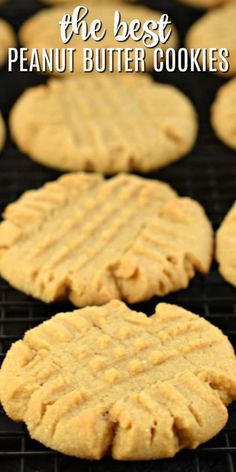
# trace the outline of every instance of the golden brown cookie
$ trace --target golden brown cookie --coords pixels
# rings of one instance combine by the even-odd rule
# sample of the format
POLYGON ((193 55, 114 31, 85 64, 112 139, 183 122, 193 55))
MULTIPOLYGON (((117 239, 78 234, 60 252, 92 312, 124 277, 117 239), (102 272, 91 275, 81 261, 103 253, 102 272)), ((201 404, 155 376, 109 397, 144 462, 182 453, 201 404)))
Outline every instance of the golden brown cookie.
POLYGON ((25 422, 32 438, 61 453, 88 459, 99 459, 107 454, 118 460, 145 460, 172 457, 183 448, 192 449, 216 435, 224 426, 228 417, 226 405, 236 398, 236 362, 233 348, 221 331, 205 320, 179 307, 166 304, 157 305, 155 314, 150 318, 131 310, 121 302, 113 301, 102 307, 90 307, 69 313, 58 314, 50 320, 27 332, 22 340, 13 344, 3 363, 0 374, 0 389, 1 401, 6 412, 13 420, 25 422))
MULTIPOLYGON (((68 5, 55 7, 49 10, 47 9, 42 10, 25 22, 20 31, 20 40, 22 45, 30 49, 36 47, 39 51, 39 56, 42 48, 53 49, 65 47, 76 48, 74 73, 83 71, 83 56, 82 52, 83 48, 130 48, 136 49, 144 47, 146 54, 146 64, 147 70, 153 70, 153 60, 154 48, 145 47, 141 41, 135 41, 129 38, 125 43, 119 42, 114 38, 114 4, 103 4, 86 1, 82 4, 88 7, 89 11, 88 19, 89 23, 95 19, 100 19, 107 32, 105 38, 99 42, 90 39, 83 41, 80 35, 75 35, 66 46, 62 42, 58 23, 65 14, 69 12, 68 5)), ((144 6, 134 5, 124 5, 120 4, 119 9, 123 20, 129 23, 135 19, 139 19, 143 25, 148 20, 160 21, 161 13, 144 6)), ((164 51, 168 47, 176 47, 178 42, 177 34, 174 26, 171 25, 172 33, 168 41, 164 45, 158 44, 164 51)), ((135 59, 135 51, 129 54, 131 58, 135 59)), ((134 70, 134 63, 128 65, 134 70)), ((117 64, 117 57, 114 62, 117 64)), ((124 56, 122 64, 124 65, 124 56)), ((69 72, 68 66, 66 72, 69 72)), ((73 9, 71 6, 71 14, 73 9)), ((169 31, 167 27, 166 33, 169 31)))
POLYGON ((0 67, 4 65, 7 59, 8 52, 8 48, 16 46, 15 45, 15 37, 14 32, 12 28, 6 21, 1 18, 0 19, 0 67))
MULTIPOLYGON (((195 49, 199 48, 204 49, 216 48, 219 50, 215 54, 217 61, 214 65, 217 69, 217 65, 222 61, 219 55, 219 51, 222 47, 228 49, 230 55, 227 59, 231 69, 224 75, 233 76, 236 74, 236 30, 235 26, 236 22, 236 3, 234 2, 219 8, 211 10, 194 23, 187 35, 186 44, 189 49, 193 48, 195 49)), ((208 61, 208 67, 209 65, 209 59, 208 61)))
POLYGON ((76 306, 99 305, 116 298, 133 303, 150 298, 154 295, 162 296, 188 286, 189 282, 196 272, 204 274, 208 272, 212 255, 212 231, 211 226, 201 206, 195 201, 188 198, 181 198, 166 184, 129 175, 120 175, 106 182, 99 174, 69 174, 52 183, 47 184, 37 191, 26 192, 16 203, 7 207, 4 216, 5 220, 0 226, 0 275, 15 287, 46 302, 50 302, 60 299, 70 299, 76 306))
POLYGON ((220 88, 218 92, 215 100, 212 107, 211 114, 211 122, 215 132, 218 137, 227 145, 236 150, 236 83, 236 79, 232 79, 220 88))
POLYGON ((133 170, 145 172, 165 166, 182 157, 191 150, 195 142, 198 126, 196 113, 188 98, 175 87, 156 83, 148 76, 111 76, 106 74, 101 76, 86 76, 61 79, 53 79, 47 84, 27 90, 17 102, 11 114, 10 123, 13 138, 21 150, 39 163, 62 170, 93 170, 107 174, 133 170))
POLYGON ((229 212, 226 216, 217 232, 216 243, 216 258, 219 264, 219 270, 222 276, 230 283, 236 287, 236 201, 235 203, 229 212))
POLYGON ((206 9, 216 7, 221 5, 225 5, 227 3, 231 2, 235 2, 235 0, 179 0, 180 2, 192 7, 201 8, 206 9))
POLYGON ((6 131, 5 126, 1 113, 0 114, 0 152, 2 151, 5 141, 6 135, 6 131))

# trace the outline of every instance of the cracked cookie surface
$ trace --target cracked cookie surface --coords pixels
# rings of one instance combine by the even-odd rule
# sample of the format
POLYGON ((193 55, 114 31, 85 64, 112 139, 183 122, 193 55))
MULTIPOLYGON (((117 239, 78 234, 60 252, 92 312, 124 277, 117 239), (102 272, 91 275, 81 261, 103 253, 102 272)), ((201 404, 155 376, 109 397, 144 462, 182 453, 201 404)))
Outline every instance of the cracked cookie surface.
POLYGON ((140 460, 172 457, 183 448, 191 449, 210 439, 224 427, 228 417, 226 405, 236 398, 236 362, 232 346, 220 330, 205 320, 179 307, 166 304, 157 305, 155 314, 151 318, 131 310, 123 302, 113 301, 102 307, 89 307, 70 313, 58 314, 50 320, 27 332, 22 340, 13 344, 3 363, 0 374, 0 394, 3 407, 12 419, 25 422, 31 436, 47 446, 66 454, 89 459, 99 459, 105 455, 110 455, 117 460, 140 460))
POLYGON ((207 273, 211 262, 213 247, 212 229, 203 209, 197 202, 189 198, 180 198, 167 184, 130 175, 121 174, 109 180, 104 180, 101 175, 80 173, 66 175, 38 190, 26 192, 17 202, 8 206, 4 215, 4 220, 0 227, 0 273, 10 284, 26 293, 47 302, 68 298, 77 306, 104 304, 112 299, 120 299, 133 303, 150 298, 154 295, 162 296, 188 286, 189 282, 196 272, 207 273))
POLYGON ((222 276, 230 283, 236 287, 236 201, 233 206, 228 213, 224 219, 217 232, 216 241, 216 258, 219 264, 219 270, 222 276))
POLYGON ((16 103, 11 114, 10 123, 12 135, 21 151, 40 163, 57 169, 74 171, 83 170, 96 171, 105 174, 114 174, 118 172, 128 172, 133 170, 144 172, 163 167, 179 159, 189 152, 195 143, 198 127, 196 111, 187 97, 175 87, 155 83, 149 76, 104 76, 88 76, 49 80, 48 84, 27 90, 16 103))

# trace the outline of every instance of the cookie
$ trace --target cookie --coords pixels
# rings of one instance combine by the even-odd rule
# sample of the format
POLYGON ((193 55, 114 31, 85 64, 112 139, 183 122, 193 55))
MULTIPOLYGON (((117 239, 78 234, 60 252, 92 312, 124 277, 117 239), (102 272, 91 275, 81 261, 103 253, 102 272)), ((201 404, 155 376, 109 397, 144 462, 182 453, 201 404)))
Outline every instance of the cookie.
POLYGON ((217 232, 216 241, 216 258, 219 264, 219 270, 222 276, 230 283, 236 287, 236 201, 235 203, 229 212, 226 216, 217 232))
POLYGON ((105 182, 100 174, 67 174, 55 182, 47 184, 39 190, 27 192, 14 204, 7 207, 4 216, 5 220, 0 226, 0 275, 16 288, 46 302, 69 298, 76 306, 97 305, 103 304, 112 299, 120 299, 133 303, 150 298, 154 295, 162 296, 188 286, 190 279, 198 272, 205 274, 209 269, 212 253, 212 228, 201 206, 195 201, 188 198, 181 198, 166 184, 129 175, 120 175, 105 182))
POLYGON ((236 101, 236 79, 232 79, 220 88, 218 92, 211 111, 211 122, 215 132, 218 137, 227 145, 236 150, 236 109, 235 105, 236 101))
POLYGON ((0 114, 0 152, 2 151, 5 141, 6 133, 5 126, 1 113, 0 114))
MULTIPOLYGON (((84 42, 80 35, 74 35, 69 43, 69 48, 76 48, 74 72, 79 74, 83 69, 83 54, 80 52, 85 48, 131 48, 135 49, 144 47, 146 54, 146 66, 147 70, 153 70, 153 62, 154 48, 145 47, 141 41, 137 42, 129 38, 125 43, 117 42, 114 36, 114 12, 115 10, 113 2, 103 4, 86 1, 82 4, 88 7, 89 11, 88 19, 89 23, 95 19, 100 19, 106 31, 106 35, 104 39, 98 42, 91 39, 91 38, 84 42)), ((39 57, 43 47, 47 49, 53 48, 61 50, 63 45, 58 24, 64 15, 69 12, 67 5, 52 8, 51 10, 46 9, 42 10, 25 22, 20 30, 19 36, 22 45, 30 49, 36 47, 39 51, 39 57)), ((119 5, 119 10, 121 13, 122 19, 129 23, 135 19, 139 19, 143 25, 148 20, 160 21, 161 13, 144 6, 132 5, 119 5)), ((165 44, 157 46, 165 50, 169 47, 175 48, 178 43, 177 33, 174 26, 171 25, 172 33, 168 41, 165 44)), ((130 58, 135 59, 135 51, 130 53, 130 58)), ((115 63, 114 69, 116 72, 117 58, 115 54, 114 64, 115 63)), ((134 63, 129 62, 129 67, 135 70, 134 63)), ((124 67, 125 61, 124 56, 122 62, 124 67)), ((68 66, 65 72, 69 72, 68 66)), ((73 9, 71 6, 71 14, 73 9)), ((169 31, 167 27, 166 33, 169 31)), ((53 73, 57 73, 55 69, 53 73)))
POLYGON ((16 103, 11 114, 10 123, 13 138, 21 150, 39 163, 62 170, 94 170, 108 175, 124 171, 134 171, 146 172, 163 167, 182 157, 190 151, 196 140, 198 125, 196 113, 188 98, 176 88, 169 85, 157 84, 148 76, 119 76, 95 75, 50 80, 48 84, 28 89, 16 103))
POLYGON ((216 7, 230 2, 234 2, 236 0, 179 0, 180 2, 192 7, 200 8, 205 9, 216 7))
MULTIPOLYGON (((235 26, 236 22, 236 3, 234 2, 208 12, 192 25, 187 35, 186 44, 189 49, 193 48, 195 49, 199 48, 204 49, 217 48, 218 50, 222 48, 228 49, 230 55, 227 59, 230 66, 230 70, 222 75, 234 76, 236 73, 236 30, 235 26)), ((215 57, 218 61, 213 65, 217 68, 217 62, 221 60, 218 53, 215 53, 215 57)), ((208 66, 210 65, 208 59, 208 66)), ((200 55, 200 59, 202 59, 200 55)))
POLYGON ((7 60, 8 52, 8 48, 16 46, 15 45, 15 39, 14 32, 12 28, 6 21, 1 18, 0 19, 0 67, 4 65, 7 60))
POLYGON ((228 415, 226 406, 236 397, 236 362, 233 348, 221 331, 205 320, 177 306, 165 304, 157 305, 155 314, 149 318, 142 313, 135 312, 119 301, 113 301, 102 307, 89 307, 69 313, 61 313, 26 333, 23 339, 13 344, 3 363, 0 374, 0 391, 2 406, 12 419, 25 422, 32 438, 61 453, 88 459, 99 459, 107 454, 118 460, 145 460, 172 457, 183 448, 192 449, 216 435, 225 425, 228 415))

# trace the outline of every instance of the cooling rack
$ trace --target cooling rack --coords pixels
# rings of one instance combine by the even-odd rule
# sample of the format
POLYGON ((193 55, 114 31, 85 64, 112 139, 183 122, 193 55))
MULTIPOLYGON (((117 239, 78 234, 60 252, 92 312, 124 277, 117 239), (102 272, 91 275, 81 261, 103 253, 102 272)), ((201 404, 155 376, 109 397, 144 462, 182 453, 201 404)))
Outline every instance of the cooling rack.
MULTIPOLYGON (((0 410, 0 469, 4 472, 144 472, 234 472, 236 468, 236 404, 230 407, 228 426, 215 438, 195 451, 179 453, 175 459, 142 463, 138 462, 120 463, 107 459, 97 462, 83 461, 63 456, 45 448, 37 442, 31 440, 23 425, 14 423, 0 410)), ((184 91, 192 100, 198 111, 200 119, 200 133, 196 147, 188 157, 173 165, 156 173, 152 173, 148 177, 161 179, 173 185, 181 195, 187 195, 200 201, 205 208, 215 230, 235 199, 236 179, 236 154, 228 149, 216 139, 209 123, 209 108, 214 98, 216 90, 225 81, 213 75, 196 73, 176 73, 170 74, 162 73, 154 76, 156 80, 174 84, 184 91)), ((196 277, 187 289, 167 297, 165 301, 178 304, 194 312, 202 315, 222 329, 236 348, 236 290, 225 282, 218 273, 214 263, 207 277, 196 277)), ((0 280, 0 356, 2 360, 11 343, 23 335, 25 331, 60 311, 71 309, 70 305, 64 304, 45 305, 30 298, 9 287, 5 282, 0 280)), ((0 210, 13 201, 25 190, 38 187, 48 180, 56 178, 59 174, 34 163, 20 153, 9 138, 0 160, 0 210)), ((39 75, 15 72, 11 76, 5 68, 0 71, 0 106, 6 119, 13 103, 25 88, 45 82, 47 78, 39 75)), ((168 12, 177 26, 182 43, 188 27, 203 13, 183 6, 172 0, 154 0, 145 3, 168 12)), ((17 30, 22 22, 42 7, 36 0, 9 0, 0 10, 0 16, 5 17, 17 30)), ((159 299, 155 298, 148 302, 134 306, 148 314, 152 314, 159 299)))

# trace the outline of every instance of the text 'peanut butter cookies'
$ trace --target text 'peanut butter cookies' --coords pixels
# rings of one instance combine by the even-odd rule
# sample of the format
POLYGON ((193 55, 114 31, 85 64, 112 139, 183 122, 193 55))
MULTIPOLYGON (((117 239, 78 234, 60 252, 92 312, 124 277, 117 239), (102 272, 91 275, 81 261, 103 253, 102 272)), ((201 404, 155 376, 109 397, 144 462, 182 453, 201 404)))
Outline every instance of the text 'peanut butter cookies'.
POLYGON ((47 184, 40 190, 27 192, 16 203, 9 206, 5 212, 5 220, 0 226, 0 274, 15 287, 46 302, 68 298, 77 306, 104 304, 112 299, 122 299, 132 303, 147 299, 156 294, 161 296, 188 286, 190 280, 197 271, 204 274, 209 270, 212 252, 212 228, 201 206, 195 201, 188 198, 181 198, 166 184, 128 175, 121 175, 105 182, 100 175, 73 174, 64 176, 55 182, 47 184))
MULTIPOLYGON (((134 49, 144 47, 146 55, 146 66, 147 70, 153 70, 153 56, 155 48, 151 48, 144 46, 142 41, 135 41, 130 38, 123 42, 117 42, 114 33, 114 14, 118 6, 121 14, 122 20, 130 24, 135 19, 139 19, 142 25, 149 20, 156 22, 160 20, 162 13, 144 6, 113 3, 90 2, 85 0, 82 5, 87 7, 89 11, 88 15, 86 19, 90 25, 93 20, 97 19, 101 20, 106 31, 106 35, 101 41, 97 42, 90 38, 86 42, 82 40, 81 35, 74 35, 69 44, 63 45, 61 38, 59 24, 64 15, 73 12, 73 6, 65 5, 42 10, 24 23, 20 30, 20 38, 21 44, 29 49, 29 54, 32 48, 37 48, 41 58, 42 47, 48 50, 65 47, 76 48, 74 73, 80 73, 83 69, 83 48, 128 48, 134 49)), ((158 46, 165 51, 169 46, 175 48, 178 43, 178 37, 173 24, 165 29, 166 35, 171 27, 172 34, 165 44, 158 44, 158 46)), ((130 57, 134 60, 136 56, 134 51, 130 51, 130 57)), ((129 67, 135 70, 134 63, 129 62, 129 67)), ((68 66, 65 73, 70 71, 68 66)), ((79 6, 77 1, 74 6, 79 6)), ((117 59, 114 64, 118 64, 117 59)), ((122 64, 126 63, 122 60, 122 64)), ((55 69, 53 72, 57 73, 55 69)))
POLYGON ((205 320, 179 307, 165 304, 157 305, 155 314, 151 318, 131 310, 121 302, 113 301, 102 307, 90 307, 70 313, 60 314, 26 333, 24 339, 13 344, 4 361, 0 374, 0 394, 3 407, 12 419, 25 422, 31 436, 47 446, 66 454, 89 459, 99 459, 105 455, 110 455, 117 460, 143 460, 172 457, 183 448, 191 449, 210 439, 224 427, 228 416, 226 405, 236 398, 236 361, 232 346, 222 332, 205 320))
POLYGON ((169 85, 157 84, 148 76, 90 76, 77 77, 51 80, 47 84, 27 90, 17 102, 11 114, 10 123, 13 138, 21 150, 35 160, 45 165, 63 170, 93 170, 106 174, 133 170, 145 172, 165 166, 182 157, 191 150, 195 142, 198 127, 196 113, 188 98, 177 89, 169 85))
POLYGON ((1 18, 0 19, 0 67, 2 67, 5 63, 7 59, 8 52, 8 48, 16 46, 15 45, 15 39, 14 32, 12 28, 6 21, 1 18))
MULTIPOLYGON (((215 48, 219 49, 224 48, 229 49, 229 56, 227 59, 231 69, 225 74, 221 73, 221 74, 231 76, 236 74, 236 30, 235 26, 236 22, 236 4, 235 2, 219 8, 214 9, 207 13, 197 21, 193 25, 188 32, 186 42, 188 48, 201 49, 208 48, 206 49, 215 48)), ((219 55, 216 51, 215 58, 220 61, 219 55)), ((201 60, 202 56, 199 56, 199 60, 201 60)))
POLYGON ((2 151, 5 141, 6 135, 6 131, 4 122, 0 111, 0 152, 2 151))
POLYGON ((230 283, 236 287, 236 201, 235 203, 229 212, 226 216, 219 229, 217 233, 216 242, 216 258, 219 264, 219 270, 222 276, 230 283))
POLYGON ((212 107, 211 114, 211 122, 215 132, 218 137, 227 145, 236 150, 236 79, 232 79, 220 88, 218 92, 214 103, 212 107))

